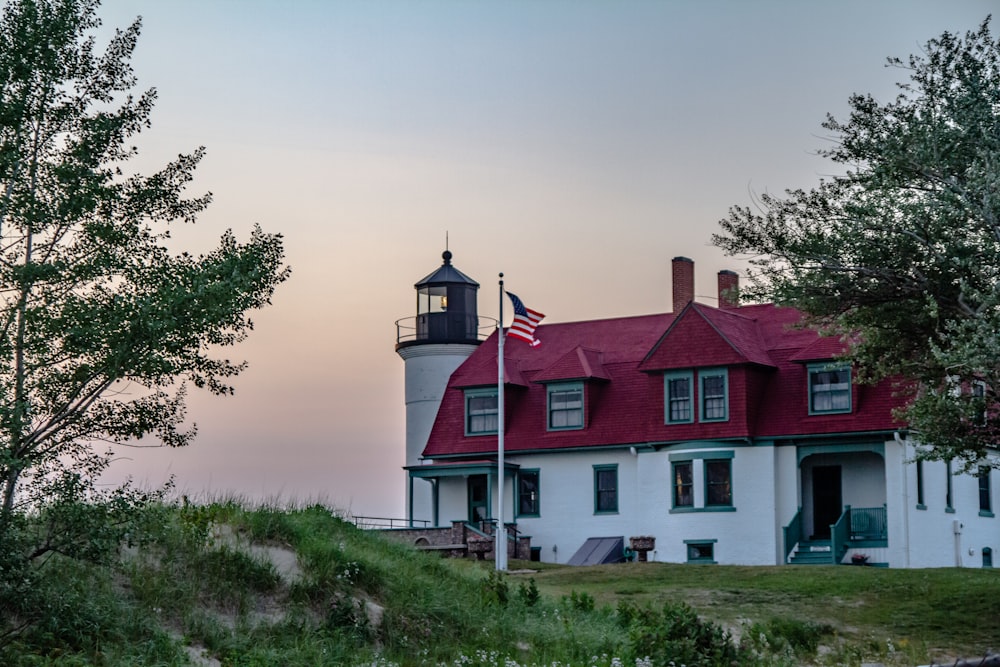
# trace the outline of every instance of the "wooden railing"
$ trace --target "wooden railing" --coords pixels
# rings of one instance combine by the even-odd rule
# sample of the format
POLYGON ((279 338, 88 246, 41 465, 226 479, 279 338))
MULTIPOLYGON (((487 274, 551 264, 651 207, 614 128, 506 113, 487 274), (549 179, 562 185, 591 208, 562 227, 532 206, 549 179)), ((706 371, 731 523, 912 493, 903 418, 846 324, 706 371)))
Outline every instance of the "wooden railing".
POLYGON ((352 521, 356 527, 363 529, 390 529, 413 528, 429 528, 432 521, 426 520, 359 516, 347 516, 347 520, 352 521))
POLYGON ((881 507, 867 508, 848 508, 850 515, 850 540, 887 540, 887 514, 886 505, 881 507))
POLYGON ((803 538, 802 525, 801 508, 799 508, 789 524, 783 528, 784 540, 784 562, 787 562, 789 556, 794 548, 803 538))
POLYGON ((851 510, 850 506, 846 506, 844 511, 835 523, 830 526, 831 532, 831 549, 832 563, 838 564, 847 551, 850 538, 850 522, 851 510))

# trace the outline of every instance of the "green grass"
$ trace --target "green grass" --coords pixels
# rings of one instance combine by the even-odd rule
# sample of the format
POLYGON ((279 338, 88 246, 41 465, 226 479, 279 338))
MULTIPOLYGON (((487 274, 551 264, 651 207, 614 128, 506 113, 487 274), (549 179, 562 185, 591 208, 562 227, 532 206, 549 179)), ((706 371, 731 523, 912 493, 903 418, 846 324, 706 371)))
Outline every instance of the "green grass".
POLYGON ((238 499, 208 504, 153 507, 142 548, 124 549, 113 565, 91 565, 56 556, 34 570, 30 596, 0 600, 0 665, 189 665, 192 653, 206 655, 224 665, 592 665, 598 667, 669 664, 675 658, 687 665, 856 665, 864 661, 906 666, 982 655, 1000 634, 1000 573, 988 570, 897 570, 851 567, 748 567, 633 564, 580 568, 513 561, 511 569, 532 568, 531 574, 495 575, 489 563, 446 560, 387 540, 381 533, 360 531, 324 507, 245 506, 238 499), (263 553, 263 549, 294 551, 297 576, 288 578, 263 553))

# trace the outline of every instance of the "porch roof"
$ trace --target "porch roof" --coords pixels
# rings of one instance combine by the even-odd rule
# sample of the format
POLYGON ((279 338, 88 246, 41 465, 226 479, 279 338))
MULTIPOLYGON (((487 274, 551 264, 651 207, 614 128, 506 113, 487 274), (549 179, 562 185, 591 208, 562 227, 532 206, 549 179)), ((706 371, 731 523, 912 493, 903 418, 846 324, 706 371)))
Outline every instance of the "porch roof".
MULTIPOLYGON (((476 460, 474 461, 465 461, 458 463, 441 463, 425 465, 408 466, 404 467, 411 477, 426 478, 431 478, 457 476, 464 476, 478 474, 496 474, 498 470, 497 462, 488 460, 476 460)), ((504 467, 505 473, 511 472, 516 473, 520 468, 519 464, 507 462, 505 461, 504 467)))

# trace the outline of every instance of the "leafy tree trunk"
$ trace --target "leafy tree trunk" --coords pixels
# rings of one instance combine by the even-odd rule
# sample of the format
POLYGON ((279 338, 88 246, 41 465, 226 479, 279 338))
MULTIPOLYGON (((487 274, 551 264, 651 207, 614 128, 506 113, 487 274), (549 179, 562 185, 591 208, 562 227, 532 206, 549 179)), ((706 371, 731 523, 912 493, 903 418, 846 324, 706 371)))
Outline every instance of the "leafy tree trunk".
POLYGON ((748 298, 772 300, 802 309, 815 325, 852 343, 849 355, 864 379, 901 378, 900 389, 909 393, 909 406, 899 415, 929 448, 924 454, 934 458, 963 460, 968 468, 987 462, 989 451, 1000 442, 1000 224, 1000 43, 991 36, 988 17, 977 30, 960 37, 946 32, 928 43, 921 54, 888 62, 909 74, 895 99, 885 104, 865 95, 852 95, 847 123, 828 117, 823 127, 834 135, 835 147, 820 152, 847 171, 811 189, 785 192, 785 197, 761 195, 755 208, 733 207, 713 241, 729 254, 749 256, 752 268, 748 298))
POLYGON ((253 327, 247 313, 269 304, 275 287, 287 278, 281 238, 255 228, 246 244, 227 231, 214 251, 201 256, 172 252, 166 244, 171 224, 192 223, 211 200, 210 194, 188 198, 183 194, 205 149, 181 155, 152 175, 128 173, 134 136, 149 127, 156 90, 137 91, 130 60, 140 32, 140 21, 115 33, 101 53, 92 34, 98 25, 96 0, 13 0, 3 7, 0 27, 0 544, 11 535, 16 518, 28 512, 48 526, 24 552, 27 558, 51 551, 80 555, 79 526, 92 525, 65 509, 73 503, 101 502, 120 509, 146 496, 127 488, 99 494, 92 483, 111 461, 107 445, 155 441, 168 446, 188 445, 196 430, 185 426, 185 397, 188 384, 222 395, 232 393, 230 382, 245 366, 214 354, 243 340, 253 327))

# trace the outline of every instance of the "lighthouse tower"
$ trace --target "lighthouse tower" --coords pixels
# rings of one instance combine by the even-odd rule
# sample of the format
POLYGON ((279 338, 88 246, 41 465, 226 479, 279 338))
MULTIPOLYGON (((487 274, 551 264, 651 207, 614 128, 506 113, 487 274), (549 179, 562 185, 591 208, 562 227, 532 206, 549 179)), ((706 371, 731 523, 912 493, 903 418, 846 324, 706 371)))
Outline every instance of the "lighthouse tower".
MULTIPOLYGON (((447 250, 442 254, 443 264, 438 269, 415 284, 417 299, 415 316, 397 320, 397 338, 396 351, 405 362, 406 447, 406 467, 418 466, 423 463, 420 457, 426 444, 449 378, 461 363, 470 356, 480 343, 477 304, 478 283, 451 265, 452 253, 447 250)), ((434 521, 431 482, 410 478, 407 484, 407 519, 434 521)))

